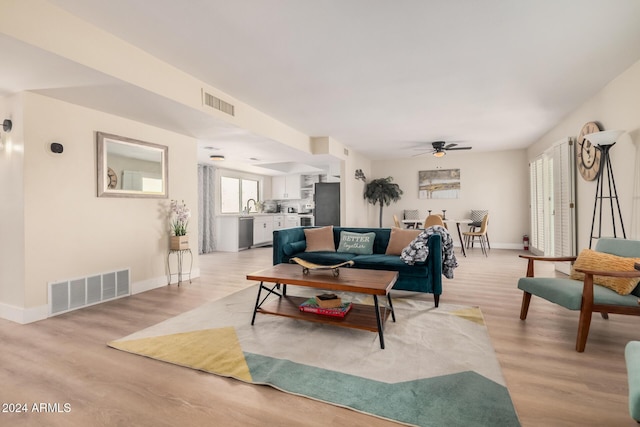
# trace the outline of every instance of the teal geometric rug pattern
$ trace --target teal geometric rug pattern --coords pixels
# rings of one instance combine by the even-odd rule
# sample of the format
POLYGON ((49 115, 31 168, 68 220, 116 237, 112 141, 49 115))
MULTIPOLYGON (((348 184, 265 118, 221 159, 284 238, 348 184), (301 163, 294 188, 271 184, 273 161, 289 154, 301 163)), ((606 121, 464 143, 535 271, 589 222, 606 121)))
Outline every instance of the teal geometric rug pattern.
MULTIPOLYGON (((520 426, 519 422, 478 308, 442 304, 436 309, 426 296, 413 293, 392 293, 397 322, 388 321, 385 325, 385 349, 380 349, 377 333, 343 328, 258 313, 254 327, 249 324, 258 287, 254 286, 108 344, 114 348, 179 365, 241 380, 249 383, 269 385, 277 389, 409 425, 422 426, 520 426)), ((288 293, 310 297, 318 291, 290 286, 288 293)), ((354 294, 343 294, 342 299, 356 301, 354 294)), ((357 302, 368 303, 366 298, 357 302)))

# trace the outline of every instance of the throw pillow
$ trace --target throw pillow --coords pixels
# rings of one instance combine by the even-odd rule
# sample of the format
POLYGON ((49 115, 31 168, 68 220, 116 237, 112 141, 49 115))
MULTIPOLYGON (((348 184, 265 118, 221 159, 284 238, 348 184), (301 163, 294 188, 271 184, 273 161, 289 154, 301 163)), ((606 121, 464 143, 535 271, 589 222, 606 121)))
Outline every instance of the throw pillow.
POLYGON ((373 254, 373 246, 375 238, 375 232, 365 233, 358 233, 345 231, 341 231, 340 236, 340 243, 337 252, 342 252, 365 255, 373 254))
MULTIPOLYGON (((575 271, 574 268, 581 268, 587 270, 612 271, 634 271, 634 263, 640 262, 640 258, 627 258, 587 249, 583 249, 574 263, 570 277, 575 280, 584 280, 584 274, 575 271)), ((595 275, 593 283, 609 288, 622 295, 628 295, 634 290, 640 280, 639 278, 623 278, 600 276, 595 275)))
POLYGON ((488 210, 471 210, 470 219, 474 222, 480 222, 483 220, 484 216, 488 214, 488 210))
POLYGON ((404 219, 411 220, 418 220, 420 215, 418 210, 404 210, 404 219))
POLYGON ((305 228, 304 230, 306 242, 306 247, 305 252, 315 252, 324 251, 335 252, 335 247, 333 235, 333 226, 325 226, 327 227, 315 228, 305 228))
POLYGON ((417 229, 402 229, 393 227, 391 231, 389 242, 385 254, 388 255, 401 255, 403 249, 409 245, 423 230, 417 229))
POLYGON ((471 210, 470 218, 472 222, 470 226, 480 227, 481 223, 484 218, 484 216, 488 214, 488 210, 471 210))

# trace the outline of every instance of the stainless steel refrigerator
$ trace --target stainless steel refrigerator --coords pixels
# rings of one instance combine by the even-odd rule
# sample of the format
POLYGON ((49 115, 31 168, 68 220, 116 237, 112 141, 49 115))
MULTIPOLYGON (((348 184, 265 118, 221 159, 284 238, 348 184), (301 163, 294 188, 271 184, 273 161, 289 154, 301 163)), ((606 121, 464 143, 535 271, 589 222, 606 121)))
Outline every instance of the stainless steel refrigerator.
POLYGON ((314 225, 319 226, 324 226, 329 225, 340 226, 340 183, 315 183, 314 200, 314 225))

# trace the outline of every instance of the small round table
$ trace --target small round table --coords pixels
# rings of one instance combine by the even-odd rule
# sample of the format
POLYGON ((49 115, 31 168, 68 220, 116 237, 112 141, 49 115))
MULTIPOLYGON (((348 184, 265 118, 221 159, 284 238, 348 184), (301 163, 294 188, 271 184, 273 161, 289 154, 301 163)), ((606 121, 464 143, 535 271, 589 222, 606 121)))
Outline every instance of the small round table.
POLYGON ((188 253, 190 257, 190 265, 188 274, 189 278, 189 283, 191 283, 191 274, 193 262, 193 257, 192 253, 190 249, 170 249, 167 258, 168 280, 168 285, 172 284, 171 283, 171 279, 172 275, 177 275, 178 281, 178 286, 180 286, 182 280, 183 270, 183 254, 188 253), (177 273, 171 273, 171 268, 170 257, 172 254, 176 254, 177 260, 177 273))

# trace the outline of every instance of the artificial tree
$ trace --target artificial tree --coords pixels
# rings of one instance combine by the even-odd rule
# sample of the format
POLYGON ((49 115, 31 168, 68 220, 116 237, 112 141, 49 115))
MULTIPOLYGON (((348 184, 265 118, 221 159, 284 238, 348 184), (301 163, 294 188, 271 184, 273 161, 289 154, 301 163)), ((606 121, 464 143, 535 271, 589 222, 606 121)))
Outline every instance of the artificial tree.
POLYGON ((380 204, 379 223, 379 227, 382 227, 383 208, 385 204, 388 206, 393 202, 397 202, 403 193, 398 184, 392 183, 393 177, 383 178, 375 179, 366 184, 364 195, 364 199, 375 206, 378 202, 380 204))

